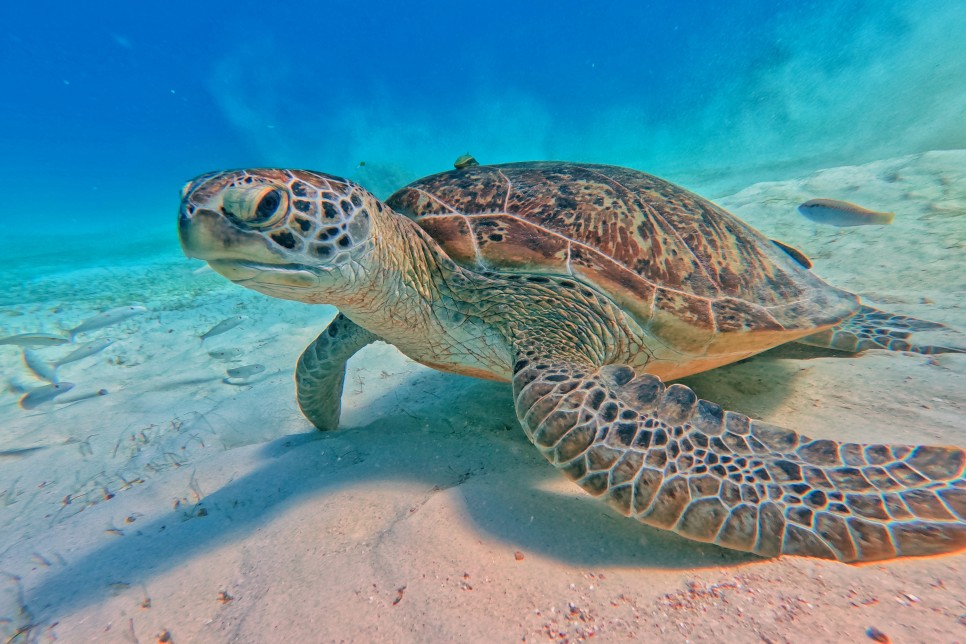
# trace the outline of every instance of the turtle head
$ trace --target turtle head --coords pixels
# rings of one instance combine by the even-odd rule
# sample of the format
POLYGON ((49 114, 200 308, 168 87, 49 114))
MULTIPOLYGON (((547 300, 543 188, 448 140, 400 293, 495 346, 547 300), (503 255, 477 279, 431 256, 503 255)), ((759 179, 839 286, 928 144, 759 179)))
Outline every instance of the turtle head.
POLYGON ((214 270, 234 282, 275 297, 317 303, 336 303, 339 293, 353 288, 353 283, 367 266, 373 245, 373 220, 386 209, 376 198, 356 184, 333 176, 307 171, 268 169, 252 169, 210 173, 197 177, 183 187, 179 219, 179 233, 185 255, 207 261, 214 270))

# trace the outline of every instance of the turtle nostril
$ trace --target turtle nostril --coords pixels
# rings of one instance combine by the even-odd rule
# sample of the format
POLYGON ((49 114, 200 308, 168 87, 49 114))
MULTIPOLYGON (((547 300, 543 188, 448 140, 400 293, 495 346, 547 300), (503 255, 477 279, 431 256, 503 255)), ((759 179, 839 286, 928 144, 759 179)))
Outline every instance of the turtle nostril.
POLYGON ((192 218, 197 208, 193 205, 183 203, 179 211, 179 225, 186 225, 191 223, 192 218))
POLYGON ((185 235, 191 226, 192 224, 192 220, 188 213, 184 210, 181 210, 178 220, 178 226, 180 235, 185 235))

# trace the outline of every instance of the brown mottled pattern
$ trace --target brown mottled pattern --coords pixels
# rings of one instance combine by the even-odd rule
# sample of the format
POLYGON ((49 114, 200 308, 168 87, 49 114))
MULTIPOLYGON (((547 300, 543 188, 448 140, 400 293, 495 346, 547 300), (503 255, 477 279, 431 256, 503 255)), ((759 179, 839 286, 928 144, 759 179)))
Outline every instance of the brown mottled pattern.
POLYGON ((447 254, 455 261, 465 265, 472 264, 477 261, 478 253, 474 234, 466 217, 435 217, 424 220, 423 228, 433 237, 437 239, 448 239, 447 254))
MULTIPOLYGON (((569 242, 562 237, 546 235, 541 228, 527 221, 508 215, 493 215, 469 220, 473 231, 474 241, 480 253, 491 265, 525 270, 533 266, 545 266, 552 270, 555 266, 558 272, 566 272, 569 242)), ((423 220, 428 222, 437 219, 452 219, 436 217, 423 220)))
POLYGON ((633 170, 612 166, 550 162, 534 162, 475 167, 445 172, 419 180, 395 193, 386 204, 420 223, 447 251, 458 245, 457 260, 472 267, 480 259, 484 265, 558 273, 570 272, 598 285, 636 315, 655 324, 658 332, 682 323, 719 332, 810 329, 836 323, 857 309, 854 297, 828 285, 804 269, 761 234, 711 202, 659 178, 633 170), (440 225, 443 220, 457 217, 469 223, 478 253, 471 262, 465 255, 467 227, 440 225), (507 228, 507 215, 530 224, 493 237, 494 228, 507 228), (573 241, 570 262, 558 251, 562 240, 573 241), (631 274, 619 279, 620 266, 631 274), (661 297, 651 301, 656 288, 661 297), (518 260, 532 256, 530 263, 518 260))

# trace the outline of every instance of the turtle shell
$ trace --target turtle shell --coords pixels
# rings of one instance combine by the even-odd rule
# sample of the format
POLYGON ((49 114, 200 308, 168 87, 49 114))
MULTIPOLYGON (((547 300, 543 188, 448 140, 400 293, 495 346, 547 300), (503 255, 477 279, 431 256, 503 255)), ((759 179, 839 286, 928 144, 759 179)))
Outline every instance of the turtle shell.
POLYGON ((604 292, 651 333, 674 349, 693 354, 753 352, 830 327, 858 310, 857 297, 823 282, 756 230, 709 201, 667 181, 639 171, 615 166, 553 162, 527 162, 457 169, 420 179, 391 195, 386 204, 417 222, 457 263, 472 270, 570 276, 604 292))

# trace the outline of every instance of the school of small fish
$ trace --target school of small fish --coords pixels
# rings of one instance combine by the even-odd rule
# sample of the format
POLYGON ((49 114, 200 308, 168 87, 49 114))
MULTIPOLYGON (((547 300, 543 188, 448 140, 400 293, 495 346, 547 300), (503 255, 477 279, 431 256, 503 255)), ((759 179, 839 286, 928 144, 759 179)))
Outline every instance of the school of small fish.
MULTIPOLYGON (((235 385, 249 384, 249 378, 263 372, 266 368, 260 364, 254 363, 247 365, 226 369, 226 377, 221 380, 226 384, 235 385)), ((223 320, 199 336, 202 344, 209 338, 222 334, 236 327, 246 320, 246 316, 236 315, 223 320)), ((227 362, 234 362, 239 360, 243 353, 241 349, 234 347, 219 349, 207 351, 208 356, 216 360, 227 362)))
MULTIPOLYGON (((47 359, 36 350, 76 343, 78 335, 113 326, 134 316, 147 312, 147 307, 131 305, 110 309, 97 314, 64 331, 65 335, 42 333, 23 333, 0 338, 0 346, 20 347, 24 367, 38 379, 49 383, 37 386, 24 384, 12 378, 8 379, 7 390, 21 396, 19 402, 21 409, 33 410, 45 404, 54 402, 68 404, 108 394, 108 389, 103 389, 62 400, 54 400, 76 387, 74 383, 59 380, 58 369, 65 365, 77 362, 99 354, 114 343, 114 339, 109 337, 94 339, 76 346, 73 350, 53 360, 47 359)), ((264 372, 265 368, 262 364, 250 364, 226 369, 223 381, 229 384, 248 384, 251 377, 264 372)), ((241 315, 234 315, 221 321, 199 336, 202 345, 208 339, 225 333, 238 326, 248 318, 241 315)), ((226 362, 237 362, 244 353, 237 346, 207 351, 208 356, 215 360, 226 362)))
MULTIPOLYGON (((115 341, 110 338, 95 339, 78 346, 71 351, 54 360, 48 360, 34 349, 74 344, 78 335, 111 326, 147 311, 146 307, 133 305, 111 309, 92 316, 76 326, 65 330, 66 336, 46 333, 24 333, 0 338, 0 345, 16 346, 21 348, 23 363, 33 376, 50 384, 38 386, 24 385, 12 379, 8 381, 8 390, 22 395, 19 401, 20 407, 26 410, 32 410, 46 403, 54 402, 56 398, 74 388, 74 383, 61 381, 57 370, 64 365, 80 361, 100 353, 115 341)), ((82 395, 65 402, 73 402, 107 394, 107 389, 100 389, 95 393, 82 395)))

